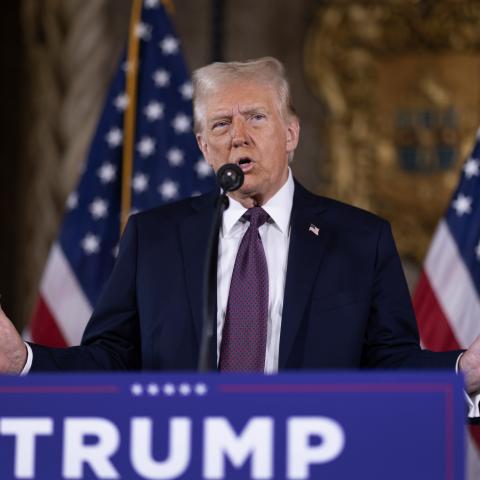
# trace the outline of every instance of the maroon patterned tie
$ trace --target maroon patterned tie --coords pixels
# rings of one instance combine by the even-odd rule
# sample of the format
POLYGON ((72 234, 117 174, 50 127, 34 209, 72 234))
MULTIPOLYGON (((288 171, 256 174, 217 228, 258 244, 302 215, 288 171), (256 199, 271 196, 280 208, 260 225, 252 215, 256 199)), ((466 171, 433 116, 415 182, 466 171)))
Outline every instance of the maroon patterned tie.
POLYGON ((267 330, 268 306, 268 271, 265 253, 259 233, 258 228, 265 223, 269 216, 261 207, 252 207, 243 216, 251 223, 241 241, 237 254, 232 275, 221 345, 219 366, 221 371, 232 371, 243 372, 264 371, 267 330))

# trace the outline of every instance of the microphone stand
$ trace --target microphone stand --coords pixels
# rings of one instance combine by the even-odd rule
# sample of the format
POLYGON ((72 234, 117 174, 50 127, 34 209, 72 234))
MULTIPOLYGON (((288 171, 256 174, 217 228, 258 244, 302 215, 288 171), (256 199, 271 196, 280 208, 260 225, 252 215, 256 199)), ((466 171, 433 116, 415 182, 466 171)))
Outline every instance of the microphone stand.
POLYGON ((243 170, 236 164, 228 163, 219 168, 217 172, 217 181, 220 187, 220 194, 217 200, 206 253, 207 262, 204 269, 203 316, 203 325, 198 366, 199 372, 207 372, 210 370, 216 370, 216 351, 214 357, 213 366, 210 357, 212 356, 211 345, 217 343, 212 341, 216 332, 214 328, 216 324, 217 304, 217 279, 218 245, 219 233, 224 211, 228 208, 229 204, 227 193, 239 189, 243 183, 244 179, 243 170))
POLYGON ((198 368, 199 372, 207 372, 213 369, 210 360, 212 340, 215 334, 214 327, 216 324, 216 299, 217 277, 218 245, 218 240, 220 228, 224 211, 229 207, 229 201, 225 191, 221 190, 220 194, 216 201, 216 205, 206 255, 208 262, 205 267, 204 278, 204 292, 203 315, 204 321, 203 325, 198 368))

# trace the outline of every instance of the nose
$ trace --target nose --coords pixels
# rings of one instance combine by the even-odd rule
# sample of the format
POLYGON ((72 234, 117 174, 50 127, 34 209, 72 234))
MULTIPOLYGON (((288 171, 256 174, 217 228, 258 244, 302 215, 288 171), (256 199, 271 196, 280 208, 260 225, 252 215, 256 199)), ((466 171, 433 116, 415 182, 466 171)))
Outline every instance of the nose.
POLYGON ((249 144, 249 140, 246 123, 244 117, 238 117, 233 120, 232 127, 232 147, 240 147, 249 144))

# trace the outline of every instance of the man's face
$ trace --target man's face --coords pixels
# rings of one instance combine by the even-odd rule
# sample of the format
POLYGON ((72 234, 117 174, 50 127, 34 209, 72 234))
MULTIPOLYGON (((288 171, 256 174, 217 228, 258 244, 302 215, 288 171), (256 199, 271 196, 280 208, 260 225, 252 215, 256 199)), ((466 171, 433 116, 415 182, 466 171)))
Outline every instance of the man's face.
POLYGON ((197 135, 198 144, 206 160, 216 172, 225 163, 235 163, 243 170, 245 177, 243 186, 231 195, 249 208, 254 204, 264 204, 279 190, 288 178, 288 155, 297 147, 299 132, 299 124, 296 118, 286 120, 282 115, 277 94, 274 88, 263 83, 243 80, 221 86, 204 104, 204 119, 202 129, 197 135))

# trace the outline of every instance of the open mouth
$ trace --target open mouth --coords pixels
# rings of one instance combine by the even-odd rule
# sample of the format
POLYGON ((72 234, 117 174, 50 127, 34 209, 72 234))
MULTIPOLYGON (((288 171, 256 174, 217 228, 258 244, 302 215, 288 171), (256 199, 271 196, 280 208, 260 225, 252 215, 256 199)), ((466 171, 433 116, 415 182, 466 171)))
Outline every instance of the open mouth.
POLYGON ((246 173, 248 172, 252 169, 254 165, 254 161, 251 159, 247 157, 243 157, 239 159, 236 162, 245 174, 246 173))

